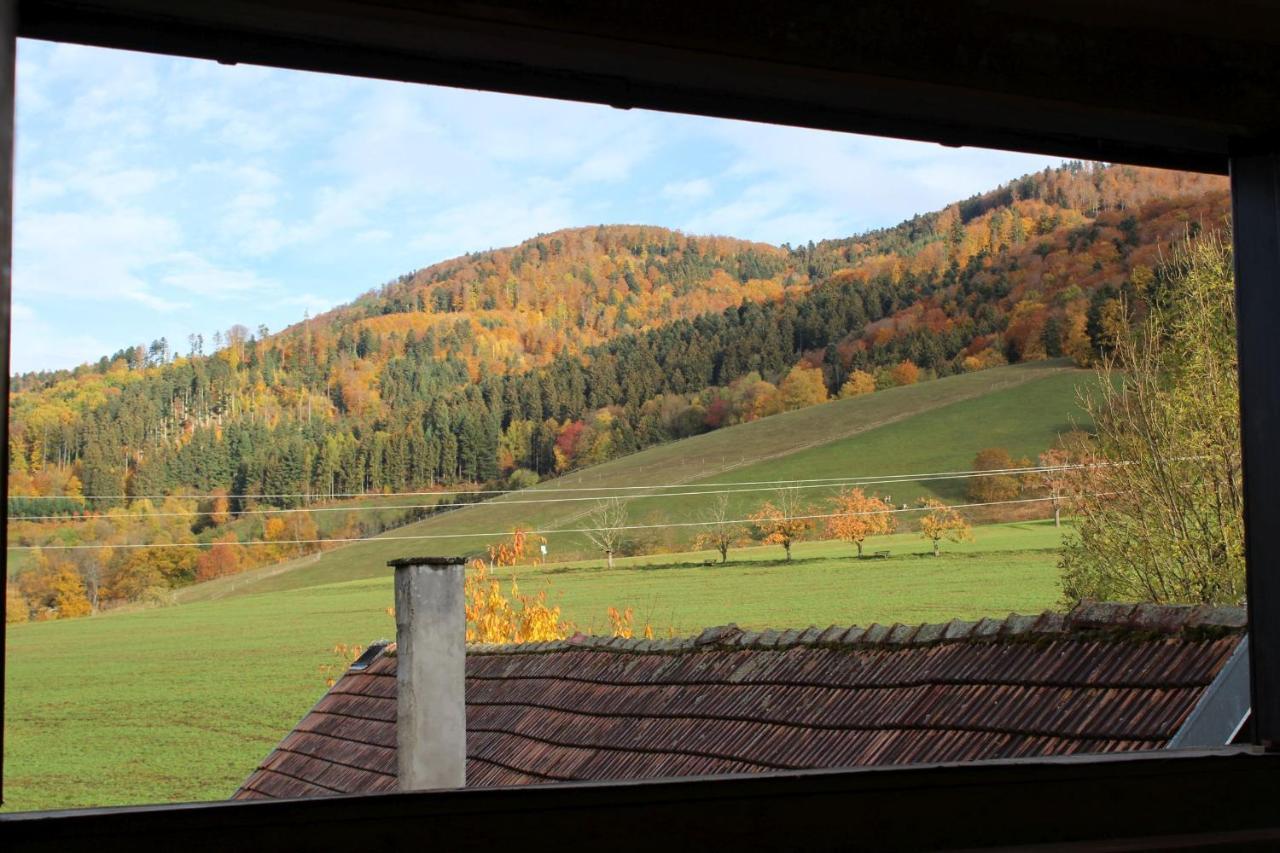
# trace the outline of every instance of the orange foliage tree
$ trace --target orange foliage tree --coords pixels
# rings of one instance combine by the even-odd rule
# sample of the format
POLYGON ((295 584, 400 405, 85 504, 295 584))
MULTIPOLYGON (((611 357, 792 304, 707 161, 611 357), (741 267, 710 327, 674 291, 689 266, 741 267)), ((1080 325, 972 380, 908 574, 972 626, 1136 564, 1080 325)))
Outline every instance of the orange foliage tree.
POLYGON ((954 542, 973 541, 971 527, 957 511, 932 498, 924 498, 919 501, 919 505, 929 511, 920 520, 921 536, 932 541, 933 556, 940 556, 940 543, 944 538, 954 542))
POLYGON ((890 370, 890 374, 896 386, 910 385, 914 384, 918 381, 920 372, 918 367, 909 359, 901 362, 895 366, 890 370))
POLYGON ((200 555, 196 562, 196 580, 203 581, 236 573, 240 570, 244 557, 244 548, 239 543, 234 533, 227 533, 213 543, 212 547, 200 555))
POLYGON ((864 540, 872 536, 889 534, 894 530, 895 522, 890 506, 880 498, 865 494, 861 489, 853 488, 836 496, 834 500, 836 515, 827 521, 827 532, 832 537, 853 543, 856 547, 858 556, 862 557, 864 540))
MULTIPOLYGON (((1023 485, 1016 473, 992 473, 971 477, 967 489, 968 498, 978 502, 995 502, 1011 500, 1017 497, 1023 485)), ((1029 466, 1029 460, 1015 462, 1006 449, 995 447, 980 450, 973 461, 973 470, 977 472, 1005 472, 1015 468, 1029 466)))
POLYGON ((787 562, 791 560, 791 549, 793 544, 814 527, 814 520, 802 517, 804 511, 798 490, 794 488, 784 488, 777 491, 777 505, 767 500, 755 513, 748 516, 758 535, 765 544, 779 544, 784 547, 787 562))

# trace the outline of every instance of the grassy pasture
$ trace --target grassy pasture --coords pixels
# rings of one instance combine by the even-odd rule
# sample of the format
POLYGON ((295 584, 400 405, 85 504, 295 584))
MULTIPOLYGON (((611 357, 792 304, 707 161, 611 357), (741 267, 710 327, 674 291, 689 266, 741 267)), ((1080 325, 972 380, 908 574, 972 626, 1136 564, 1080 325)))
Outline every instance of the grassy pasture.
MULTIPOLYGON (((189 588, 178 593, 179 606, 121 612, 85 619, 11 626, 8 632, 5 809, 31 809, 225 798, 325 690, 325 665, 338 665, 334 644, 362 644, 394 634, 388 559, 412 553, 477 551, 491 540, 476 534, 522 525, 546 529, 580 526, 591 501, 526 505, 549 489, 682 483, 692 487, 753 481, 965 470, 979 448, 997 445, 1032 458, 1079 416, 1075 395, 1092 375, 1052 362, 983 371, 800 410, 644 451, 496 501, 452 511, 374 539, 189 588), (394 536, 466 535, 464 539, 395 540, 394 536)), ((750 628, 930 621, 1040 611, 1059 599, 1055 562, 1061 532, 1043 521, 981 527, 974 543, 947 546, 939 560, 928 555, 929 544, 908 531, 871 541, 867 551, 889 548, 890 560, 857 560, 844 542, 804 542, 794 548, 795 561, 786 564, 779 546, 733 549, 728 565, 704 565, 719 555, 706 551, 621 558, 611 571, 598 559, 572 561, 588 552, 578 535, 552 534, 551 564, 518 570, 522 591, 544 590, 581 631, 606 631, 608 606, 633 607, 638 624, 685 633, 731 621, 750 628)), ((631 523, 696 520, 709 498, 667 497, 630 501, 631 523)), ((930 494, 951 502, 963 499, 964 481, 897 483, 880 489, 900 504, 930 494)), ((649 546, 676 552, 688 548, 695 529, 678 528, 647 535, 649 546)), ((732 509, 743 516, 770 495, 765 491, 736 495, 732 509)), ((809 490, 816 513, 832 490, 809 490)), ((404 499, 372 498, 370 504, 404 503, 404 499)))
MULTIPOLYGON (((5 780, 6 810, 19 810, 226 798, 325 690, 322 666, 337 662, 331 648, 337 643, 360 643, 393 635, 391 578, 384 568, 379 577, 74 620, 10 626, 8 634, 5 780)), ((871 547, 892 550, 890 560, 855 560, 848 544, 825 542, 801 543, 787 565, 778 546, 734 550, 727 565, 705 566, 711 552, 627 558, 609 572, 597 560, 526 568, 518 573, 523 591, 546 590, 580 629, 605 629, 607 606, 633 607, 639 620, 685 632, 732 621, 749 628, 935 621, 1043 610, 1058 600, 1056 553, 1060 532, 1044 521, 980 527, 973 543, 946 546, 942 558, 928 557, 928 543, 908 533, 875 539, 871 547)))
MULTIPOLYGON (((544 491, 572 487, 607 488, 681 482, 687 490, 756 481, 967 470, 979 449, 1002 445, 1017 458, 1024 455, 1032 459, 1083 416, 1077 405, 1077 391, 1092 381, 1093 374, 1055 362, 1036 362, 972 373, 807 408, 664 445, 562 477, 543 486, 457 510, 388 532, 375 541, 335 549, 283 571, 275 566, 183 591, 183 600, 280 590, 380 576, 388 559, 416 553, 475 553, 494 540, 477 534, 511 530, 516 526, 544 530, 588 526, 584 517, 594 503, 594 493, 565 494, 580 500, 536 506, 525 502, 553 497, 544 491)), ((713 497, 634 498, 628 502, 631 524, 661 524, 670 520, 695 521, 713 497)), ((928 495, 950 502, 964 500, 965 480, 902 482, 876 489, 903 504, 928 495)), ((690 547, 697 529, 686 527, 636 532, 649 550, 681 551, 690 547)), ((590 555, 590 547, 579 533, 549 535, 549 559, 571 559, 590 555)), ((772 495, 767 487, 733 496, 731 507, 737 517, 744 517, 772 495)), ((816 514, 822 513, 835 488, 805 489, 816 514)))

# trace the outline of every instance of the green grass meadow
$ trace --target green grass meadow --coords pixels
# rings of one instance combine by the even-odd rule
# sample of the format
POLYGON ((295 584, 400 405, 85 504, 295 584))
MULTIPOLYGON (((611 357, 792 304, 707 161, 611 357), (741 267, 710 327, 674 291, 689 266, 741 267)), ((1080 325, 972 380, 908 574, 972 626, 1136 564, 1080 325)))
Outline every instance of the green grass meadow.
MULTIPOLYGON (((763 481, 967 470, 978 450, 996 445, 1032 459, 1083 418, 1076 399, 1093 375, 1054 361, 987 370, 816 406, 665 445, 565 476, 544 486, 446 513, 370 540, 181 590, 175 607, 122 611, 81 619, 8 626, 4 809, 23 810, 226 798, 326 690, 324 666, 338 666, 335 644, 361 644, 394 635, 389 559, 409 554, 474 553, 517 525, 546 530, 581 527, 594 499, 529 506, 558 488, 680 484, 692 488, 763 481)), ((852 545, 833 542, 800 542, 788 564, 779 546, 734 549, 726 566, 712 552, 686 552, 697 529, 684 526, 638 535, 649 556, 625 557, 608 570, 577 534, 551 533, 549 564, 518 570, 522 592, 544 591, 580 631, 608 633, 607 608, 633 608, 637 623, 686 634, 729 621, 750 628, 937 621, 1043 610, 1059 602, 1057 555, 1061 533, 1050 521, 983 525, 972 543, 947 544, 940 559, 915 532, 903 532, 869 541, 868 550, 890 549, 889 560, 855 559, 852 545)), ((668 496, 628 501, 631 524, 697 521, 710 498, 668 496)), ((902 482, 875 489, 900 505, 926 495, 963 502, 964 480, 902 482)), ((772 494, 767 489, 733 495, 732 513, 742 518, 772 494)), ((826 512, 832 488, 805 490, 814 513, 826 512)), ((899 529, 915 530, 908 514, 899 529)))
MULTIPOLYGON (((178 596, 183 602, 381 576, 389 559, 415 554, 465 554, 482 552, 494 537, 476 534, 510 531, 516 526, 543 531, 588 526, 585 517, 594 503, 593 493, 568 493, 574 500, 540 506, 526 502, 555 497, 544 492, 560 488, 606 488, 682 483, 676 491, 705 490, 716 486, 788 479, 876 476, 904 473, 969 470, 977 451, 995 445, 1031 459, 1085 419, 1077 403, 1078 392, 1094 381, 1094 374, 1054 362, 1034 362, 945 378, 791 412, 675 442, 564 476, 541 486, 389 531, 374 541, 341 548, 299 562, 296 572, 270 567, 183 590, 178 596)), ((692 496, 663 496, 628 500, 629 523, 658 525, 671 520, 695 522, 713 498, 692 496)), ((872 490, 890 495, 896 503, 914 503, 919 497, 935 497, 950 503, 964 500, 965 480, 896 483, 872 490)), ((680 527, 635 532, 645 551, 682 551, 690 548, 697 528, 680 527)), ((580 534, 548 534, 549 560, 582 558, 591 548, 580 534)), ((773 496, 771 486, 749 486, 730 500, 732 513, 741 519, 773 496)), ((805 488, 806 499, 820 515, 838 488, 805 488)))
MULTIPOLYGON (((9 626, 7 649, 5 810, 24 810, 226 798, 326 689, 322 665, 335 663, 334 644, 361 643, 393 635, 391 578, 386 570, 380 577, 80 619, 9 626)), ((621 559, 612 571, 595 561, 526 568, 518 573, 523 592, 543 590, 581 630, 606 631, 608 606, 633 607, 638 620, 685 633, 728 621, 752 628, 932 621, 1038 611, 1054 606, 1058 597, 1056 554, 1060 533, 1049 521, 979 527, 975 543, 946 544, 942 558, 929 557, 929 543, 910 533, 873 539, 874 548, 892 550, 889 560, 855 559, 850 545, 829 542, 799 543, 789 565, 778 546, 734 550, 727 565, 704 566, 710 552, 621 559)))

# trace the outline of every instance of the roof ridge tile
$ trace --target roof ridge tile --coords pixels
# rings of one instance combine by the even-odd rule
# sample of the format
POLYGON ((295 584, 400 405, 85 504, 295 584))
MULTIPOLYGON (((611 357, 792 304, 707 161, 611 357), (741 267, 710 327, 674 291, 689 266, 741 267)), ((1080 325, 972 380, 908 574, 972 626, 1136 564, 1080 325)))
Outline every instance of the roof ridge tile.
POLYGON ((833 624, 821 632, 818 637, 816 642, 819 644, 832 644, 837 643, 840 639, 848 630, 848 626, 838 626, 833 624))
POLYGON ((860 642, 864 644, 878 644, 882 643, 892 629, 878 623, 874 623, 867 627, 861 638, 860 642))
POLYGON ((889 630, 887 635, 884 637, 883 642, 890 645, 904 645, 909 644, 922 626, 910 625, 902 623, 895 623, 889 630))
MULTIPOLYGON (((1240 632, 1248 624, 1243 607, 1141 604, 1083 601, 1067 613, 1050 610, 1034 615, 1010 613, 1003 618, 986 617, 976 621, 954 619, 948 622, 880 624, 779 629, 745 630, 734 623, 704 628, 697 636, 648 640, 577 633, 563 640, 516 643, 469 644, 468 654, 508 654, 579 650, 599 650, 644 653, 673 653, 720 648, 786 649, 796 646, 883 646, 895 648, 942 643, 1079 636, 1166 635, 1240 632)), ((393 643, 382 654, 394 655, 393 643)))

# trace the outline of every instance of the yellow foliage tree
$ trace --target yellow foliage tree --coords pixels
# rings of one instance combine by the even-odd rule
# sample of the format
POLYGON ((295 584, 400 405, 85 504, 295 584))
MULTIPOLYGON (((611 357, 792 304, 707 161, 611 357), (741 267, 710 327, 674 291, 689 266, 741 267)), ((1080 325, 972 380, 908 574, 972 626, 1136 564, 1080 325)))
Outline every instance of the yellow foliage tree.
POLYGON ((865 371, 855 370, 849 376, 840 389, 839 398, 844 399, 871 393, 876 390, 876 383, 873 375, 865 371))
MULTIPOLYGON (((561 607, 548 605, 545 589, 533 597, 520 592, 516 578, 512 575, 509 593, 504 593, 499 579, 491 573, 489 562, 476 558, 472 563, 464 584, 465 610, 467 623, 466 640, 472 643, 517 643, 564 639, 573 629, 572 625, 561 620, 561 607)), ((532 545, 542 542, 542 538, 517 529, 508 540, 490 547, 490 557, 496 567, 514 567, 532 545)))
POLYGON ((464 582, 465 608, 467 623, 466 640, 472 643, 517 643, 564 639, 573 628, 570 624, 561 620, 561 608, 547 605, 546 591, 540 591, 535 597, 522 594, 514 577, 511 581, 509 594, 504 594, 500 580, 489 572, 488 564, 482 559, 472 561, 471 570, 464 582))
POLYGON ((891 534, 896 524, 888 504, 875 496, 865 495, 861 489, 853 488, 836 496, 834 500, 836 515, 827 521, 827 531, 830 536, 852 543, 856 546, 858 556, 862 557, 864 541, 870 536, 891 534))
POLYGON ((780 384, 778 388, 782 411, 790 411, 828 401, 828 396, 822 371, 804 364, 795 365, 780 384))
POLYGON ((59 618, 71 618, 89 615, 92 610, 83 580, 71 565, 62 562, 51 579, 52 604, 59 618))
POLYGON ((940 555, 940 543, 944 538, 954 542, 974 541, 970 526, 958 512, 935 499, 926 498, 919 500, 919 505, 929 510, 920 520, 921 536, 932 541, 933 555, 936 557, 940 555))
MULTIPOLYGON (((607 612, 611 627, 612 636, 630 639, 634 637, 635 630, 633 609, 629 607, 621 611, 614 607, 610 606, 607 612)), ((646 623, 641 631, 644 639, 654 639, 655 634, 652 624, 646 623)))
POLYGON ((9 584, 6 590, 6 603, 5 607, 6 623, 19 623, 26 622, 30 619, 29 603, 15 585, 9 584))

